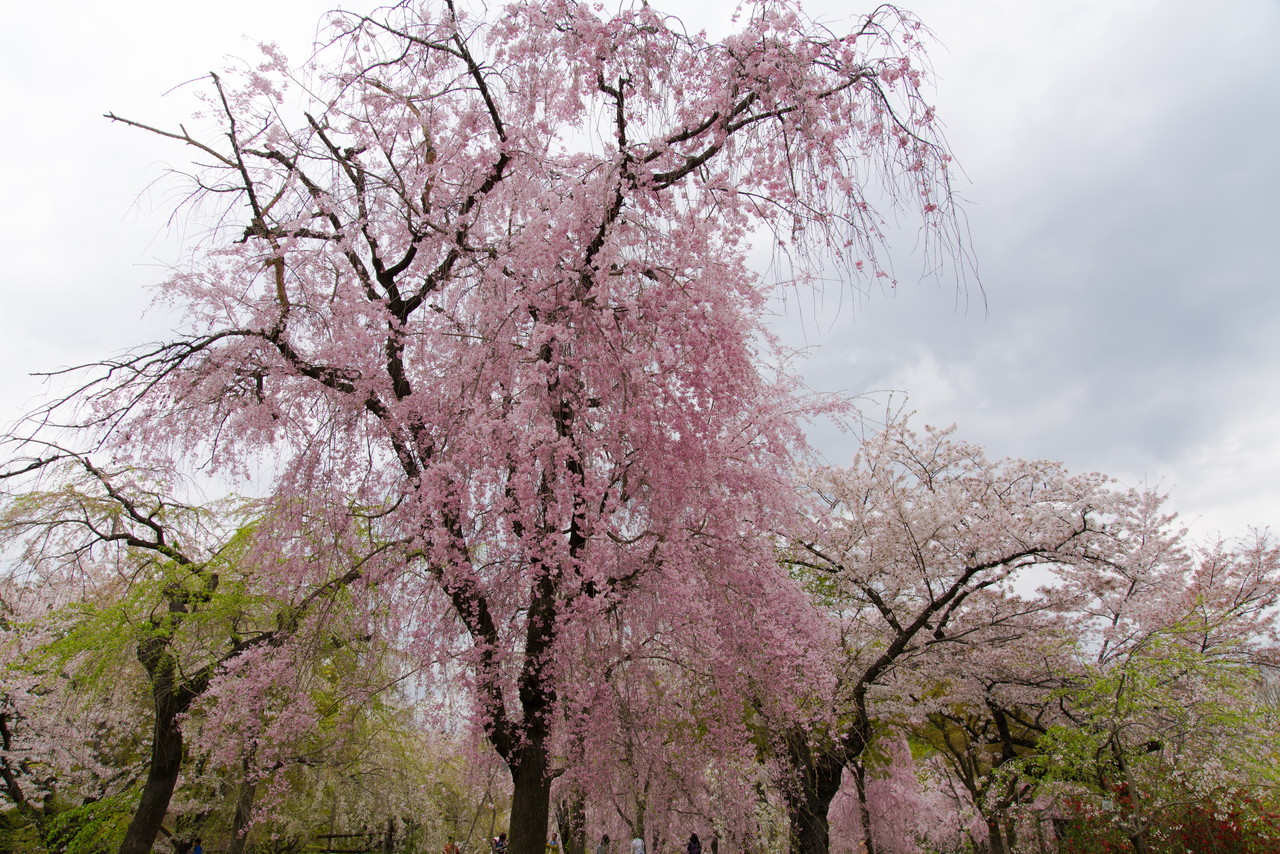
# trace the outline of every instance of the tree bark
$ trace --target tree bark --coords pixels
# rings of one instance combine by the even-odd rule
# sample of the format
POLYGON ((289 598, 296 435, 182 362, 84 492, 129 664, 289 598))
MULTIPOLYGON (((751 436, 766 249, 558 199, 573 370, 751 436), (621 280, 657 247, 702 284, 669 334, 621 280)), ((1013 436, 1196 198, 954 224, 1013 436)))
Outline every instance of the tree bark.
POLYGON ((788 817, 790 828, 790 854, 827 854, 830 847, 830 830, 828 816, 828 810, 831 798, 812 794, 808 797, 798 797, 794 799, 788 799, 788 817))
POLYGON ((1122 746, 1113 732, 1109 745, 1111 749, 1115 766, 1120 775, 1121 785, 1117 799, 1120 803, 1122 813, 1127 800, 1129 814, 1125 817, 1126 835, 1135 854, 1149 854, 1145 839, 1146 827, 1141 818, 1141 797, 1137 787, 1133 785, 1128 764, 1122 746))
POLYGON ((859 828, 861 832, 865 850, 865 854, 877 854, 871 827, 871 818, 867 798, 867 787, 866 770, 860 756, 853 760, 852 765, 857 801, 857 811, 859 828))
POLYGON ((512 775, 513 786, 510 817, 508 854, 545 854, 551 805, 550 742, 551 717, 556 701, 556 694, 550 670, 550 662, 556 634, 558 611, 556 577, 558 573, 542 571, 533 585, 527 619, 523 664, 517 683, 522 719, 516 727, 506 722, 500 734, 496 721, 490 739, 506 760, 512 775))
MULTIPOLYGON (((3 751, 0 755, 0 781, 3 785, 3 790, 18 811, 23 817, 41 827, 43 819, 42 811, 28 801, 19 779, 23 770, 20 763, 11 764, 9 753, 12 747, 12 717, 8 712, 0 711, 0 747, 3 751)), ((0 696, 0 704, 7 703, 8 699, 0 696)))
POLYGON ((872 727, 866 695, 868 687, 874 681, 890 659, 887 652, 877 664, 865 672, 854 693, 854 721, 844 739, 846 764, 853 772, 857 798, 858 818, 866 854, 877 854, 867 798, 867 777, 865 764, 862 759, 872 739, 872 727))
POLYGON ((190 700, 161 691, 155 693, 155 722, 152 741, 151 759, 141 798, 119 850, 119 854, 150 854, 166 813, 181 770, 184 747, 183 737, 176 718, 190 705, 190 700))
MULTIPOLYGON (((207 687, 213 669, 208 665, 193 676, 183 679, 170 647, 172 636, 165 632, 158 632, 138 642, 136 657, 147 672, 153 700, 154 714, 151 759, 141 797, 119 850, 119 854, 149 854, 159 833, 181 771, 185 749, 179 719, 207 687)), ((176 608, 171 600, 170 610, 175 612, 176 608)))
POLYGON ((1005 841, 1004 833, 998 818, 992 817, 985 817, 985 823, 988 835, 987 844, 987 850, 988 854, 1009 854, 1005 841))
POLYGON ((830 831, 828 815, 831 802, 840 789, 844 766, 839 750, 835 746, 819 747, 811 744, 803 731, 797 728, 787 733, 787 753, 796 779, 784 787, 790 833, 789 854, 827 854, 830 847, 830 831))
POLYGON ((1145 833, 1138 834, 1127 836, 1135 854, 1148 854, 1148 848, 1145 841, 1145 833))
POLYGON ((564 854, 586 854, 587 841, 586 832, 585 800, 581 792, 576 789, 557 804, 556 815, 564 854))
POLYGON ((1016 818, 1007 815, 1002 824, 1004 831, 1004 838, 1007 852, 1016 852, 1018 848, 1017 823, 1016 818))
POLYGON ((242 772, 232 826, 232 832, 227 854, 243 854, 247 844, 248 828, 256 795, 257 780, 250 779, 252 759, 252 751, 242 758, 242 772))
POLYGON ((513 782, 508 849, 509 854, 544 854, 547 838, 551 785, 545 734, 528 734, 527 741, 515 753, 516 762, 510 767, 513 782))

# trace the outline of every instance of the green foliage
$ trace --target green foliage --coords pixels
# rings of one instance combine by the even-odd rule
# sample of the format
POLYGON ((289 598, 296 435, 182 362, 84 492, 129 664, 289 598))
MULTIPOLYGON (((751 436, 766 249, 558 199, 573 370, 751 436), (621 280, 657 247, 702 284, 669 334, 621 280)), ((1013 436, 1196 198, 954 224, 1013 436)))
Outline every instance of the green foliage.
POLYGON ((139 789, 131 788, 98 800, 69 808, 57 813, 47 825, 47 849, 64 854, 108 854, 118 850, 137 804, 139 789))
POLYGON ((779 561, 786 570, 791 580, 800 586, 818 607, 837 613, 848 607, 849 596, 837 574, 822 570, 802 560, 794 560, 784 551, 779 554, 779 561))
POLYGON ((1257 783, 1274 782, 1274 746, 1255 696, 1260 675, 1247 664, 1221 656, 1204 654, 1181 641, 1176 632, 1153 633, 1124 659, 1092 670, 1057 693, 1069 708, 1076 725, 1062 724, 1051 727, 1041 746, 1060 778, 1104 788, 1119 781, 1120 765, 1152 783, 1175 771, 1184 781, 1209 788, 1245 781, 1257 783))
POLYGON ((15 808, 0 812, 0 854, 41 854, 44 850, 39 834, 39 830, 33 822, 25 818, 15 808))
POLYGON ((1056 694, 1067 714, 1040 741, 1035 771, 1047 782, 1054 782, 1073 815, 1066 852, 1129 850, 1138 836, 1150 852, 1235 852, 1239 854, 1276 850, 1266 809, 1250 809, 1251 819, 1223 817, 1240 812, 1236 805, 1274 787, 1277 781, 1275 732, 1258 700, 1260 674, 1230 648, 1207 651, 1191 641, 1182 624, 1176 623, 1148 633, 1122 653, 1087 667, 1056 694))

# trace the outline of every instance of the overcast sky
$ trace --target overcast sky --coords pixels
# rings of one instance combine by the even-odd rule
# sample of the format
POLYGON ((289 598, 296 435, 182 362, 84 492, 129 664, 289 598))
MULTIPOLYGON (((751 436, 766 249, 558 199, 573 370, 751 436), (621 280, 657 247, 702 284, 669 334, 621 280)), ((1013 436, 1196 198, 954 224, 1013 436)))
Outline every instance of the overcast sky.
MULTIPOLYGON (((922 0, 906 4, 935 31, 936 104, 967 180, 961 187, 980 279, 958 296, 952 278, 919 281, 909 239, 894 254, 901 285, 892 293, 842 299, 833 289, 799 307, 793 299, 777 322, 791 342, 813 348, 804 370, 814 389, 858 394, 878 390, 905 391, 921 423, 958 424, 962 436, 986 444, 992 454, 1060 459, 1074 470, 1102 470, 1131 483, 1161 484, 1198 533, 1242 533, 1248 525, 1280 527, 1280 207, 1280 4, 1273 0, 1220 0, 1211 7, 1185 0, 922 0)), ((0 35, 0 101, 8 114, 0 150, 5 166, 0 223, 0 417, 7 423, 31 405, 42 386, 26 374, 99 357, 163 335, 172 319, 145 311, 149 293, 182 242, 181 224, 166 224, 175 184, 155 181, 186 156, 178 147, 104 120, 107 111, 160 123, 181 121, 194 107, 192 86, 169 89, 226 64, 227 55, 251 56, 256 40, 277 41, 291 57, 304 58, 322 14, 333 2, 232 0, 202 6, 133 0, 103 4, 81 0, 52 11, 27 3, 7 3, 0 35)), ((700 4, 696 11, 652 1, 698 28, 724 29, 730 4, 700 4)), ((805 9, 835 26, 860 8, 828 0, 805 9)), ((816 438, 833 460, 847 457, 853 449, 826 430, 816 438)))

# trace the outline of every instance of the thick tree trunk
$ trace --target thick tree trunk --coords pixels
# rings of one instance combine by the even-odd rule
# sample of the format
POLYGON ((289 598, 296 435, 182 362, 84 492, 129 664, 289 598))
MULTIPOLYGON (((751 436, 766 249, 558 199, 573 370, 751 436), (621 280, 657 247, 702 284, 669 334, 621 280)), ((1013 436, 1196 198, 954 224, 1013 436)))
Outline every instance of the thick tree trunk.
POLYGON ((550 718, 555 705, 556 695, 549 668, 555 636, 558 605, 556 579, 559 574, 544 570, 534 582, 527 619, 523 666, 517 682, 522 716, 521 724, 514 727, 507 723, 500 734, 497 724, 490 738, 508 763, 513 783, 508 850, 509 854, 544 854, 551 806, 551 781, 548 748, 550 737, 550 718))
POLYGON ((168 808, 181 769, 183 754, 183 738, 176 718, 190 703, 161 695, 155 699, 156 716, 152 744, 151 759, 141 798, 119 850, 119 854, 150 854, 168 808))
POLYGON ((525 744, 518 749, 515 755, 517 760, 511 768, 513 787, 511 804, 508 854, 544 854, 547 836, 550 805, 551 779, 548 773, 548 758, 544 736, 529 735, 525 744))
POLYGON ((149 676, 155 716, 153 727, 151 759, 141 797, 119 850, 119 854, 150 854, 168 809, 184 761, 184 740, 178 720, 207 686, 211 668, 207 667, 191 678, 181 680, 176 662, 170 651, 171 638, 164 633, 159 632, 139 642, 136 655, 149 676))
POLYGON ((830 846, 830 834, 828 810, 834 794, 825 797, 819 794, 805 798, 797 797, 788 799, 788 817, 790 829, 790 854, 828 854, 830 846))
POLYGON ((188 610, 183 597, 170 590, 168 602, 168 625, 154 615, 151 620, 151 633, 138 641, 135 656, 147 673, 153 702, 154 714, 151 757, 141 797, 124 837, 118 854, 150 854, 167 812, 184 761, 184 740, 178 720, 207 687, 212 670, 211 664, 187 679, 183 679, 172 651, 173 634, 188 610))
POLYGON ((808 743, 807 736, 802 730, 794 730, 787 736, 787 751, 796 779, 792 785, 784 787, 790 833, 789 846, 790 854, 828 854, 830 846, 829 807, 840 787, 844 765, 838 748, 830 747, 822 749, 808 743))
MULTIPOLYGON (((35 828, 40 838, 45 838, 48 830, 48 820, 51 816, 52 797, 50 792, 45 794, 40 805, 28 800, 21 781, 26 772, 25 762, 12 760, 10 752, 13 745, 13 727, 16 718, 6 712, 0 711, 0 784, 0 788, 21 817, 35 828)), ((8 703, 8 698, 0 696, 0 704, 8 703)))

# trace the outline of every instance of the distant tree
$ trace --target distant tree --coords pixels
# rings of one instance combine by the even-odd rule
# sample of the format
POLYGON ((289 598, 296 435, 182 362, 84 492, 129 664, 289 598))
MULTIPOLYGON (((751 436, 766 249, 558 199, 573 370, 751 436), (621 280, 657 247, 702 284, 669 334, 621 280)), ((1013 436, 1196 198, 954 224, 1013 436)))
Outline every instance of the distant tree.
MULTIPOLYGON (((1000 854, 1017 850, 1020 831, 1044 832, 1043 817, 1070 823, 1073 841, 1098 848, 1106 841, 1097 831, 1104 824, 1116 842, 1137 852, 1162 851, 1172 843, 1175 817, 1224 810, 1223 804, 1265 801, 1274 781, 1274 722, 1261 696, 1265 671, 1274 665, 1280 553, 1268 534, 1258 531, 1242 540, 1197 546, 1163 507, 1164 497, 1155 491, 1114 490, 1100 533, 1050 566, 1037 593, 990 643, 968 646, 933 674, 934 695, 917 706, 915 734, 935 747, 987 826, 986 849, 1000 854)), ((1006 614, 1011 607, 987 596, 1006 614)))
MULTIPOLYGON (((790 512, 798 402, 786 377, 773 376, 760 319, 767 289, 744 261, 752 239, 767 234, 806 279, 832 256, 851 273, 888 277, 876 259, 882 221, 869 200, 884 197, 919 214, 927 245, 954 250, 958 244, 944 148, 932 110, 921 98, 920 24, 893 6, 881 6, 841 34, 815 23, 789 3, 754 2, 741 9, 738 32, 716 43, 639 2, 607 18, 592 7, 562 0, 501 6, 485 21, 445 3, 395 5, 380 18, 335 14, 331 41, 305 79, 294 79, 275 48, 239 75, 211 76, 205 119, 220 126, 207 135, 110 117, 190 146, 198 160, 195 196, 216 208, 209 240, 163 290, 191 320, 185 335, 100 364, 101 373, 36 423, 71 423, 122 459, 191 461, 215 472, 258 476, 284 543, 297 537, 288 509, 337 491, 400 556, 399 569, 379 577, 379 594, 425 646, 433 640, 468 667, 481 727, 512 775, 511 853, 539 854, 547 836, 555 708, 571 686, 558 674, 557 653, 637 589, 662 590, 663 608, 759 592, 762 576, 777 575, 768 533, 790 512)), ((770 621, 768 597, 754 613, 770 621)))
POLYGON ((1049 729, 1060 722, 1059 695, 1074 669, 1078 627, 1074 620, 1054 611, 1045 599, 1029 601, 992 593, 984 598, 991 612, 1007 614, 998 632, 982 643, 970 645, 947 658, 945 667, 932 670, 935 687, 910 717, 912 736, 935 749, 938 762, 963 793, 956 805, 962 811, 971 808, 985 826, 986 835, 974 834, 975 848, 983 854, 1010 854, 1019 850, 1020 832, 1033 829, 1037 818, 1035 806, 1042 793, 1043 767, 1040 746, 1049 729))
POLYGON ((1061 602, 1074 619, 1077 663, 1055 695, 1060 714, 1040 745, 1042 772, 1110 818, 1136 854, 1147 854, 1169 815, 1238 799, 1236 793, 1271 791, 1276 784, 1275 720, 1262 698, 1266 671, 1275 667, 1280 593, 1280 549, 1267 532, 1256 532, 1238 541, 1219 541, 1200 546, 1190 542, 1174 516, 1163 510, 1163 495, 1134 492, 1107 537, 1087 559, 1059 567, 1061 602))
POLYGON ((871 854, 877 850, 867 806, 867 758, 876 736, 878 720, 910 716, 922 695, 947 681, 948 662, 963 650, 979 649, 998 657, 1001 637, 1026 630, 1020 619, 1035 605, 1006 600, 1012 607, 992 607, 987 591, 999 590, 1032 567, 1053 565, 1081 554, 1101 531, 1111 498, 1105 478, 1097 475, 1069 476, 1059 464, 1043 461, 989 460, 981 447, 952 438, 951 432, 929 428, 917 434, 900 418, 866 439, 849 468, 825 467, 812 474, 813 516, 808 530, 795 539, 785 558, 803 579, 839 639, 829 653, 829 677, 813 690, 812 718, 783 725, 778 737, 791 822, 793 854, 823 854, 829 845, 828 811, 848 768, 859 799, 861 833, 871 854))

